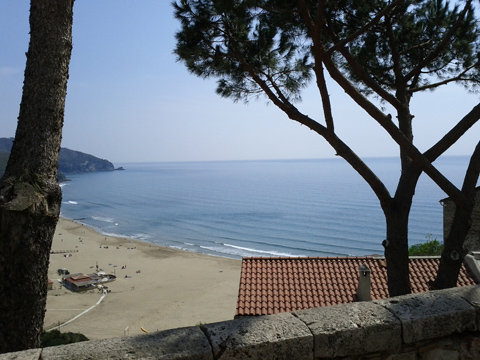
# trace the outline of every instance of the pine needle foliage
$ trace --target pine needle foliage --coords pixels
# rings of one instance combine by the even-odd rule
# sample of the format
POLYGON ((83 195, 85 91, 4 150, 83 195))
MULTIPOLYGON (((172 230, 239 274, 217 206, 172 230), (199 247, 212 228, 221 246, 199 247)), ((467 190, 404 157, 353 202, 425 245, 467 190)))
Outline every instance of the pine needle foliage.
MULTIPOLYGON (((437 0, 432 1, 418 0, 402 1, 402 2, 364 32, 350 41, 346 47, 356 61, 372 79, 388 91, 393 91, 399 87, 399 82, 403 82, 410 93, 440 86, 445 81, 455 81, 464 85, 476 87, 480 81, 479 70, 479 31, 473 7, 468 7, 464 16, 460 16, 462 11, 457 1, 453 6, 449 1, 437 0)), ((370 0, 366 1, 340 1, 330 14, 330 20, 337 33, 330 32, 332 41, 348 38, 371 22, 379 10, 387 6, 387 1, 370 0)), ((370 92, 369 86, 358 78, 356 70, 352 69, 353 64, 339 56, 339 66, 343 67, 364 92, 370 92)))
POLYGON ((189 71, 197 76, 218 78, 217 93, 223 97, 246 101, 263 93, 265 89, 261 88, 255 78, 261 79, 273 91, 279 96, 283 96, 292 101, 300 100, 300 90, 307 85, 312 76, 311 71, 313 66, 308 49, 308 43, 301 31, 295 28, 286 29, 281 20, 285 18, 285 14, 269 11, 258 6, 262 2, 249 0, 245 1, 190 1, 184 0, 173 4, 176 18, 181 21, 182 29, 176 34, 177 44, 175 51, 179 60, 184 61, 189 71))
POLYGON ((386 91, 394 92, 401 81, 406 86, 410 95, 417 91, 435 88, 447 82, 458 82, 475 90, 480 82, 479 65, 479 31, 473 6, 464 7, 442 0, 410 0, 398 1, 379 20, 375 20, 376 16, 391 5, 393 1, 379 0, 334 0, 322 2, 317 1, 257 0, 180 0, 173 3, 176 18, 181 22, 181 30, 176 34, 177 44, 175 50, 178 60, 184 62, 190 72, 200 77, 214 77, 218 80, 217 93, 224 97, 247 101, 264 93, 266 89, 259 85, 258 79, 279 97, 294 101, 301 100, 301 91, 311 80, 314 67, 312 37, 320 39, 328 56, 332 56, 338 67, 342 69, 364 94, 375 94, 371 87, 372 80, 386 91), (317 14, 324 25, 313 34, 307 30, 309 22, 301 16, 301 6, 308 8, 310 14, 317 14), (369 77, 367 81, 358 74, 358 67, 369 77), (320 3, 325 6, 319 11, 320 3))

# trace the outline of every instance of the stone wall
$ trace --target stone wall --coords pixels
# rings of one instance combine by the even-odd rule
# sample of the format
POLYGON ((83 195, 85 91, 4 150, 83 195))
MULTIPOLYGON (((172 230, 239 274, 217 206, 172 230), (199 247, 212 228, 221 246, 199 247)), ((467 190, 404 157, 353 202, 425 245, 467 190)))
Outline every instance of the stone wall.
MULTIPOLYGON (((476 204, 472 213, 472 225, 465 239, 464 246, 467 250, 467 252, 474 251, 480 251, 480 188, 477 188, 475 198, 475 204, 476 204)), ((453 219, 456 206, 454 202, 448 198, 443 200, 442 201, 443 205, 444 239, 446 239, 450 230, 453 219)))
POLYGON ((94 359, 219 359, 223 360, 230 359, 347 359, 410 360, 418 359, 431 360, 435 359, 454 360, 480 359, 480 286, 472 286, 398 297, 377 301, 353 303, 268 316, 245 318, 193 327, 169 330, 150 334, 74 344, 0 355, 0 360, 20 359, 25 360, 94 359))

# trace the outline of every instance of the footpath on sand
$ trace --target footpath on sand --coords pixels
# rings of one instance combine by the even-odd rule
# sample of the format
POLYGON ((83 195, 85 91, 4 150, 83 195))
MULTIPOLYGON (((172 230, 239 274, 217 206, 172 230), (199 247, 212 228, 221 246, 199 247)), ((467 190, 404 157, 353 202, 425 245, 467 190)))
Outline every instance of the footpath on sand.
POLYGON ((106 296, 108 291, 104 290, 100 298, 95 305, 92 306, 81 313, 77 315, 71 319, 53 328, 49 329, 50 330, 55 330, 60 328, 68 324, 77 319, 88 312, 93 309, 101 303, 106 296))
POLYGON ((57 225, 50 255, 49 279, 58 279, 58 269, 66 268, 71 273, 93 273, 98 265, 99 271, 116 275, 116 280, 108 284, 108 295, 94 307, 91 306, 99 299, 97 290, 80 293, 75 293, 61 287, 48 291, 47 308, 44 324, 46 331, 60 325, 63 332, 74 332, 83 334, 92 340, 124 336, 124 329, 129 328, 130 335, 142 334, 144 329, 150 332, 219 321, 234 319, 241 268, 241 260, 217 257, 184 251, 135 240, 102 235, 88 227, 73 221, 61 218, 57 225), (76 317, 79 313, 83 313, 80 317, 76 317))

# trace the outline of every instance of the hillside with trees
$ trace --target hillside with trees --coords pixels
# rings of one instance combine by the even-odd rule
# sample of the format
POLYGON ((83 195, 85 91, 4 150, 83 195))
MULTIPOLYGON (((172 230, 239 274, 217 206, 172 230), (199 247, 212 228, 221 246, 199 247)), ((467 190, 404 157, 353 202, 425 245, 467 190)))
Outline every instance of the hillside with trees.
MULTIPOLYGON (((61 177, 64 174, 86 172, 107 171, 111 171, 115 170, 114 166, 110 161, 96 157, 92 155, 77 151, 71 150, 67 148, 61 148, 59 158, 59 180, 65 179, 61 177)), ((13 144, 13 138, 0 138, 0 176, 3 175, 8 159, 9 153, 13 144)))

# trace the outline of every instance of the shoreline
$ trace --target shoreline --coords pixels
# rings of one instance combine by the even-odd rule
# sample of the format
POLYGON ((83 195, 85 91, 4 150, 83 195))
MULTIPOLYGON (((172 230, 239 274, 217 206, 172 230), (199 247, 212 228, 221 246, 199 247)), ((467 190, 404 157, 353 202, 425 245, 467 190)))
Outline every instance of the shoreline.
POLYGON ((241 268, 241 260, 208 255, 162 246, 139 240, 101 234, 87 225, 61 217, 57 225, 52 245, 48 275, 53 282, 54 290, 48 291, 44 329, 48 330, 75 317, 97 303, 102 295, 96 290, 91 290, 84 293, 74 293, 60 286, 57 270, 65 267, 72 273, 94 273, 97 267, 118 277, 115 281, 107 284, 110 291, 102 302, 75 320, 59 328, 63 332, 80 332, 92 340, 131 335, 143 334, 142 328, 149 332, 187 326, 233 319, 235 312, 241 268))
MULTIPOLYGON (((243 257, 253 256, 255 255, 235 255, 214 251, 214 253, 210 253, 206 251, 201 251, 191 250, 177 246, 154 243, 143 239, 140 239, 126 235, 116 233, 112 233, 104 231, 102 229, 87 223, 82 222, 82 220, 86 220, 88 218, 70 218, 60 215, 60 219, 73 222, 83 226, 87 227, 97 233, 101 236, 136 241, 147 244, 151 244, 162 248, 176 250, 188 253, 191 253, 209 256, 241 261, 243 257)), ((273 252, 270 256, 276 256, 273 252)), ((202 246, 198 245, 199 248, 203 249, 202 246)), ((192 243, 187 245, 193 245, 192 243)))

